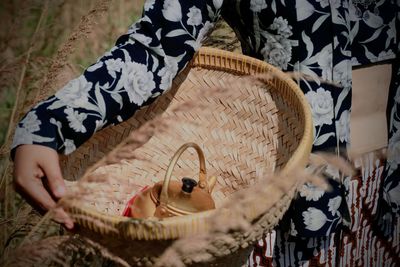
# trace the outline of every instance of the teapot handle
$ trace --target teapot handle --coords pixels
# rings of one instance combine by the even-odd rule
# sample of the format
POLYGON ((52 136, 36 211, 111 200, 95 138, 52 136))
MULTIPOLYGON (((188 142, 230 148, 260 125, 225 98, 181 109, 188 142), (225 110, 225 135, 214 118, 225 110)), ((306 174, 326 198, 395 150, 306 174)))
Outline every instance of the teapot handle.
POLYGON ((195 143, 191 142, 183 145, 178 149, 171 160, 167 170, 163 184, 162 189, 160 196, 160 207, 166 207, 168 200, 168 191, 170 179, 171 179, 173 170, 183 152, 190 147, 194 148, 198 154, 200 167, 199 172, 199 182, 198 184, 200 188, 205 190, 210 193, 215 182, 209 185, 207 179, 206 166, 204 154, 200 147, 195 143))

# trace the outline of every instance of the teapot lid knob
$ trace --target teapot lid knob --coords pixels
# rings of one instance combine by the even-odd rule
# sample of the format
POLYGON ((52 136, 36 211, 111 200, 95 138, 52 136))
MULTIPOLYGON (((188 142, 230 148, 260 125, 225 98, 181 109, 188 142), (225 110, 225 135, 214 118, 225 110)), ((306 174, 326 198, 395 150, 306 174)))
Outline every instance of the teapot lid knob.
POLYGON ((195 180, 191 178, 185 177, 183 178, 182 179, 182 191, 190 194, 193 190, 194 187, 198 185, 197 184, 196 180, 195 180))

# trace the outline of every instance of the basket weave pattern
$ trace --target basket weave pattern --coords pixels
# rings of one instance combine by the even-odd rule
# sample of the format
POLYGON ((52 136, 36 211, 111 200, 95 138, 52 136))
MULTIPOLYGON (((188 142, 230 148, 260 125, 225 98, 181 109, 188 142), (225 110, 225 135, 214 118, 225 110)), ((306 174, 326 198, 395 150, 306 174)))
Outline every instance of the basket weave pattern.
MULTIPOLYGON (((135 151, 139 159, 101 167, 94 172, 109 176, 108 183, 94 182, 85 182, 82 186, 92 192, 81 199, 69 204, 68 209, 77 223, 83 227, 85 234, 97 239, 101 239, 110 249, 118 254, 128 254, 129 261, 136 264, 151 265, 157 256, 175 239, 205 232, 209 227, 208 218, 222 206, 236 191, 247 188, 256 183, 259 178, 278 170, 286 171, 298 166, 304 166, 311 150, 312 138, 311 115, 306 102, 300 90, 290 78, 264 62, 228 52, 208 48, 201 49, 189 66, 174 80, 172 89, 149 106, 139 111, 134 117, 119 125, 100 132, 70 157, 64 160, 64 176, 77 178, 82 174, 80 170, 85 168, 110 150, 131 132, 150 120, 160 115, 173 123, 168 130, 156 132, 148 142, 135 151), (208 175, 214 175, 218 177, 213 196, 217 209, 188 216, 176 217, 160 220, 135 220, 120 216, 126 202, 142 186, 151 185, 163 179, 171 157, 180 146, 187 142, 197 143, 203 149, 206 159, 208 175), (263 80, 263 83, 256 83, 242 75, 272 73, 272 78, 263 80), (94 192, 99 191, 106 187, 113 190, 114 194, 100 197, 94 192), (190 103, 191 109, 179 109, 185 103, 190 103), (125 248, 128 241, 131 249, 125 248), (214 88, 223 88, 220 92, 214 88)), ((277 224, 293 198, 295 190, 294 184, 288 195, 277 196, 277 202, 267 214, 262 214, 255 203, 246 212, 246 217, 255 225, 251 233, 235 233, 236 244, 228 245, 220 256, 230 254, 230 260, 237 264, 249 250, 248 245, 277 224)), ((196 154, 191 151, 186 151, 178 162, 174 174, 177 179, 183 176, 196 177, 199 166, 196 154)), ((230 261, 225 258, 222 262, 227 265, 230 261)), ((231 216, 228 211, 224 211, 227 217, 231 216)))

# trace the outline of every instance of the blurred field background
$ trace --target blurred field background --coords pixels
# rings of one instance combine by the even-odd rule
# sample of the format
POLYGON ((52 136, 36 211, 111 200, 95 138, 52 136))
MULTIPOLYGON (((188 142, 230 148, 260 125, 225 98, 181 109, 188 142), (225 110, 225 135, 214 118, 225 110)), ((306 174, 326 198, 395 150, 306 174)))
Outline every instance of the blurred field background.
MULTIPOLYGON (((7 244, 10 233, 16 232, 16 227, 23 228, 18 222, 18 217, 28 213, 24 209, 24 201, 14 192, 12 181, 12 166, 9 160, 9 150, 15 125, 21 118, 37 101, 52 94, 69 80, 75 77, 113 45, 118 36, 127 31, 128 27, 140 17, 144 0, 1 0, 0 5, 0 151, 0 249, 0 257, 3 252, 3 247, 7 244)), ((239 45, 230 28, 224 22, 219 22, 214 32, 205 44, 228 50, 239 51, 239 45)), ((21 221, 30 221, 30 225, 35 223, 27 218, 21 221)))

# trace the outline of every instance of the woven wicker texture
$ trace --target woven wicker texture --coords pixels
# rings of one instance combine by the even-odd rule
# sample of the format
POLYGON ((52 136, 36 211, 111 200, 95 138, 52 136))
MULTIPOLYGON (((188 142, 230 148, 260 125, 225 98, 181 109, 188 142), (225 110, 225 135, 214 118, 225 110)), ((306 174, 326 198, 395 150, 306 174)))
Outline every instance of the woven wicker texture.
MULTIPOLYGON (((205 232, 208 228, 208 218, 222 206, 238 190, 247 188, 256 183, 257 179, 277 170, 287 171, 295 166, 304 166, 311 150, 312 138, 311 113, 301 91, 289 77, 266 63, 244 56, 209 48, 202 48, 188 67, 173 81, 173 88, 150 105, 136 113, 134 117, 121 124, 99 132, 72 156, 63 160, 65 176, 76 178, 82 175, 82 170, 112 149, 132 131, 159 115, 171 124, 166 131, 156 131, 147 143, 135 150, 136 159, 98 168, 94 173, 108 175, 107 182, 86 182, 82 184, 90 192, 75 202, 69 202, 68 209, 78 224, 84 229, 83 233, 107 244, 111 250, 120 254, 129 254, 129 261, 136 264, 151 265, 156 257, 170 244, 171 240, 205 232), (143 186, 150 185, 163 179, 171 158, 179 147, 186 142, 195 142, 204 150, 208 175, 217 175, 217 182, 212 195, 217 206, 217 210, 161 220, 134 220, 120 216, 127 200, 143 186), (271 73, 271 79, 266 79, 261 83, 253 83, 254 79, 242 75, 271 73), (108 191, 106 195, 101 191, 108 191), (129 249, 125 248, 129 242, 129 249)), ((295 185, 288 195, 279 196, 273 208, 264 215, 255 202, 246 212, 246 217, 256 225, 252 234, 247 233, 245 237, 238 233, 235 239, 242 244, 254 241, 277 224, 293 198, 295 185)), ((177 178, 184 176, 196 178, 199 167, 196 153, 189 149, 182 156, 175 168, 173 176, 177 178)), ((230 255, 229 260, 223 258, 224 265, 234 261, 237 265, 250 249, 240 248, 236 244, 226 248, 230 255)), ((223 210, 224 216, 231 216, 228 210, 223 210)))

